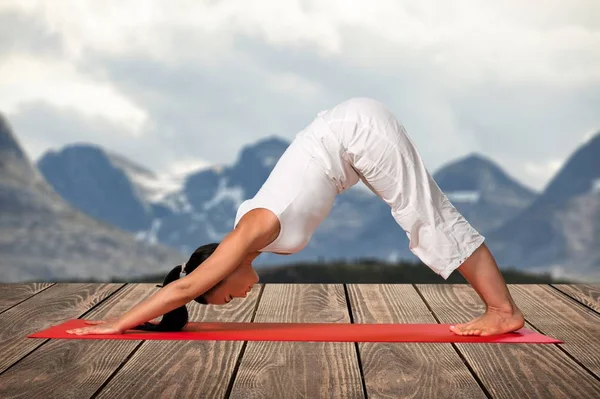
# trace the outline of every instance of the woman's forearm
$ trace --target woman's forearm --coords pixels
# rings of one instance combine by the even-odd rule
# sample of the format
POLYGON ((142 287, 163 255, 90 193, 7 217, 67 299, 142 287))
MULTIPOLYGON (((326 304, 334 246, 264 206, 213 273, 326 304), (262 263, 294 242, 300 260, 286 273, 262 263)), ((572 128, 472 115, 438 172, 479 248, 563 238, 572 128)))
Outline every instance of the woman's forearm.
POLYGON ((189 290, 184 289, 180 284, 174 282, 162 288, 155 294, 146 300, 138 304, 119 317, 116 323, 117 327, 122 331, 130 329, 167 313, 172 310, 184 305, 190 301, 189 290))
MULTIPOLYGON (((186 304, 209 289, 220 281, 235 268, 240 261, 237 257, 230 258, 236 255, 236 250, 230 250, 219 253, 228 255, 226 259, 216 253, 204 262, 203 267, 195 270, 192 273, 165 286, 155 294, 149 298, 133 307, 119 318, 115 326, 123 331, 132 328, 165 314, 177 308, 186 304)), ((239 257, 244 254, 238 254, 239 257)))
MULTIPOLYGON (((225 237, 217 249, 203 264, 201 268, 197 268, 191 273, 165 286, 151 297, 135 306, 120 317, 116 323, 116 327, 122 331, 130 329, 167 313, 190 302, 220 282, 245 260, 247 255, 254 252, 268 244, 265 237, 274 234, 270 229, 265 229, 261 223, 253 223, 246 222, 246 228, 239 227, 225 237)), ((272 219, 277 220, 273 214, 272 219)))

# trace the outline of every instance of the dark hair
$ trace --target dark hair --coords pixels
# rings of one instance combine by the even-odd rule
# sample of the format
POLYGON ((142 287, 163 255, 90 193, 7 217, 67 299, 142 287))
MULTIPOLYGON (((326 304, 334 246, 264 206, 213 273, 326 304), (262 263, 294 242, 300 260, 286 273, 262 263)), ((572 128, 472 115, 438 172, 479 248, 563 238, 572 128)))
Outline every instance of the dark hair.
MULTIPOLYGON (((211 256, 220 243, 210 243, 197 248, 185 264, 174 267, 166 276, 161 287, 165 286, 181 277, 183 268, 183 273, 188 274, 195 270, 199 265, 211 256)), ((189 318, 186 306, 184 305, 165 314, 157 325, 148 322, 134 328, 135 330, 156 331, 178 331, 184 328, 187 323, 189 318)), ((203 294, 193 300, 201 304, 208 304, 203 294)), ((219 283, 210 289, 212 290, 221 283, 219 283)))

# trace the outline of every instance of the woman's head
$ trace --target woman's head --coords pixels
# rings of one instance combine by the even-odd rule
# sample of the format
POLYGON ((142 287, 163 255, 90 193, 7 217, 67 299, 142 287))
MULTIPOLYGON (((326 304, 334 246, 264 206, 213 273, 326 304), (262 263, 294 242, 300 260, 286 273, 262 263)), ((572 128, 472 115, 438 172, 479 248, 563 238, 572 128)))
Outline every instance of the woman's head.
MULTIPOLYGON (((259 279, 257 274, 252 267, 252 260, 256 258, 257 254, 248 257, 231 273, 220 282, 206 292, 195 299, 196 302, 203 304, 224 304, 236 297, 245 297, 247 293, 259 279)), ((218 243, 211 243, 197 248, 185 264, 176 266, 168 273, 163 282, 163 287, 180 278, 182 272, 188 274, 192 272, 211 256, 218 246, 218 243)), ((147 323, 135 328, 140 330, 161 331, 177 331, 182 329, 188 322, 188 314, 186 306, 184 305, 164 315, 158 325, 147 323)))
MULTIPOLYGON (((252 260, 256 258, 256 254, 248 257, 231 273, 220 282, 202 295, 196 298, 195 301, 202 304, 224 304, 237 297, 245 297, 246 295, 259 280, 259 278, 252 266, 252 260)), ((212 243, 200 247, 195 251, 185 265, 185 273, 188 274, 192 272, 206 260, 215 251, 219 244, 217 243, 212 243)))

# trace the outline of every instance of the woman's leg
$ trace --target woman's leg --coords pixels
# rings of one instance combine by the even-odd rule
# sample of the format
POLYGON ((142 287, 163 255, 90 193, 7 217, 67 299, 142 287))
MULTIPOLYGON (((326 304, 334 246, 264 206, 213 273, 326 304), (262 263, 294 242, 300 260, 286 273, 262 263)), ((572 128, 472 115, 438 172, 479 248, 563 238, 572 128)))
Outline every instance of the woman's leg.
POLYGON ((391 207, 392 216, 405 231, 410 241, 410 250, 434 271, 445 279, 456 269, 465 277, 486 304, 487 309, 484 315, 468 323, 454 326, 452 330, 458 334, 471 335, 490 335, 516 330, 523 326, 523 317, 512 299, 502 276, 481 235, 473 228, 448 200, 428 172, 420 155, 404 129, 392 113, 382 106, 370 105, 369 127, 356 126, 357 133, 348 146, 347 151, 348 159, 368 187, 391 207))
POLYGON ((491 253, 484 243, 457 269, 475 290, 486 305, 486 312, 481 316, 467 323, 451 326, 451 330, 460 335, 491 335, 518 330, 524 326, 524 318, 511 296, 503 278, 491 253))

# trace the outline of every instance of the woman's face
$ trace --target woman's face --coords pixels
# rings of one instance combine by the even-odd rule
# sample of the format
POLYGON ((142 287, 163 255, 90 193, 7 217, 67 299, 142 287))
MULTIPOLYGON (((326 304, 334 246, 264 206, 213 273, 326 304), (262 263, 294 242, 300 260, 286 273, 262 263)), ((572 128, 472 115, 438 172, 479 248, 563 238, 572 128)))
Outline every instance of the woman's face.
POLYGON ((234 298, 245 298, 247 294, 259 280, 259 278, 251 263, 243 263, 228 276, 217 285, 203 295, 208 304, 226 304, 234 298))

